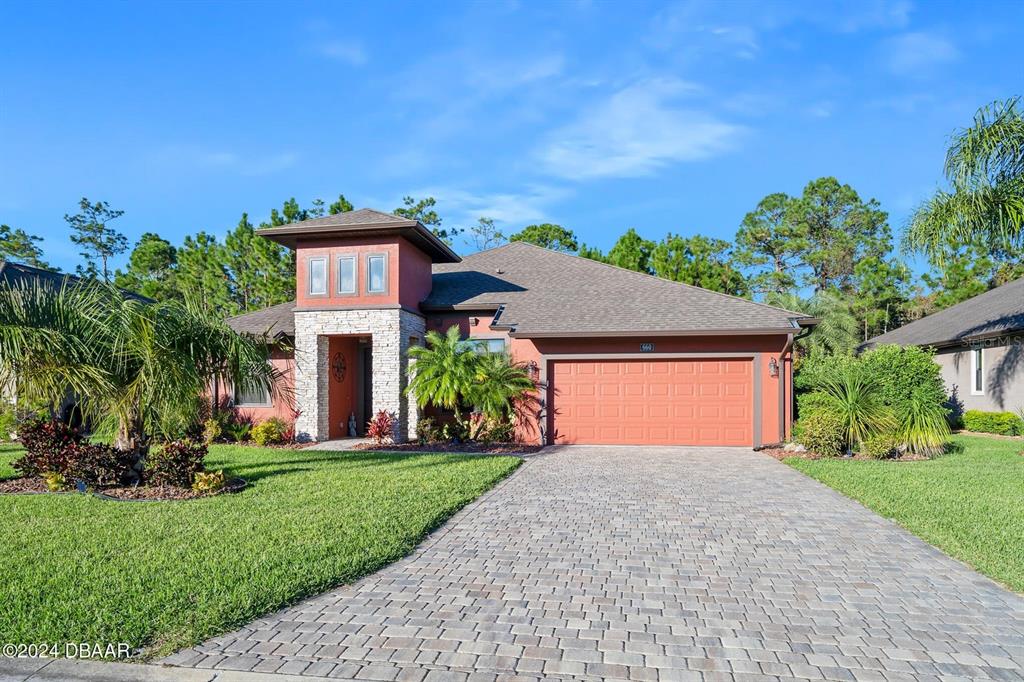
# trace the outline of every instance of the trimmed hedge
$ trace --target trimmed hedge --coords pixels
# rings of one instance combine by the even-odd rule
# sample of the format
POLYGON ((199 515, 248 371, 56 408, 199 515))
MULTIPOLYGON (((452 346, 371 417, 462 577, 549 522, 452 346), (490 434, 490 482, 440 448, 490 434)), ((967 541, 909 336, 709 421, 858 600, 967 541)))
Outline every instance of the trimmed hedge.
POLYGON ((1024 435, 1024 420, 1012 412, 989 412, 977 410, 968 410, 962 416, 963 426, 968 431, 1010 436, 1017 435, 1024 435))

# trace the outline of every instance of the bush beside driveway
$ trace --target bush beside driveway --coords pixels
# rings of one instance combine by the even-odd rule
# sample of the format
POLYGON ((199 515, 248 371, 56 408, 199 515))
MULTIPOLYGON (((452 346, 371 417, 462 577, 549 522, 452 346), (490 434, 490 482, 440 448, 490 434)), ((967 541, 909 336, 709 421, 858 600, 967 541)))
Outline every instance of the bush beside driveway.
MULTIPOLYGON (((213 446, 208 463, 210 470, 222 468, 251 482, 243 493, 199 500, 171 502, 113 502, 82 495, 0 495, 0 531, 5 547, 0 554, 0 642, 126 642, 149 657, 190 645, 300 599, 352 581, 407 554, 434 527, 516 468, 520 460, 509 457, 469 457, 462 455, 351 453, 213 446)), ((20 454, 17 447, 5 446, 0 452, 0 479, 16 475, 8 464, 20 454)))
POLYGON ((855 499, 881 515, 894 520, 918 536, 987 575, 1019 592, 1024 592, 1024 459, 1021 455, 1024 441, 960 435, 954 437, 954 444, 964 451, 928 461, 902 463, 896 462, 832 459, 813 460, 794 458, 786 460, 789 465, 855 499))

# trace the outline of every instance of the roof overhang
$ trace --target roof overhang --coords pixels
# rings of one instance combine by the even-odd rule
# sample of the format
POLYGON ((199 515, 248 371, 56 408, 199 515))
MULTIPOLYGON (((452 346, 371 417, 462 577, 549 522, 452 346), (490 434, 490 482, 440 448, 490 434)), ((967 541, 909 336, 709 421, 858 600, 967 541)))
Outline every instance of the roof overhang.
POLYGON ((360 225, 319 225, 313 226, 287 225, 256 230, 257 234, 294 250, 299 239, 318 239, 374 237, 385 235, 405 238, 431 257, 434 263, 458 263, 462 259, 446 244, 418 221, 397 220, 393 222, 385 222, 360 225))
POLYGON ((641 331, 633 330, 572 332, 574 331, 513 331, 509 335, 516 338, 585 338, 632 337, 709 336, 728 336, 785 335, 793 333, 794 327, 778 327, 774 328, 723 329, 655 330, 641 331))

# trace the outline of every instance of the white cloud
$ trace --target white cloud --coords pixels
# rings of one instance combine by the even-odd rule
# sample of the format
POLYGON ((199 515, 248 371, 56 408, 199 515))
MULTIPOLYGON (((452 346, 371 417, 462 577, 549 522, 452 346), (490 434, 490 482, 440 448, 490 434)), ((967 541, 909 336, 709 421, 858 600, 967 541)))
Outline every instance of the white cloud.
POLYGON ((569 179, 608 177, 631 177, 647 175, 670 163, 704 159, 728 150, 743 131, 742 127, 721 121, 712 114, 678 104, 681 98, 696 91, 695 86, 676 79, 662 78, 639 82, 619 90, 603 103, 582 107, 585 112, 577 121, 555 131, 539 154, 540 161, 549 173, 569 179))
POLYGON ((882 58, 889 70, 896 75, 924 75, 930 72, 936 67, 956 60, 959 56, 959 52, 953 43, 942 36, 925 32, 911 32, 896 37, 884 42, 882 46, 882 58))
POLYGON ((368 58, 364 48, 357 42, 336 39, 320 42, 316 48, 317 52, 323 56, 328 58, 346 63, 353 66, 361 66, 367 62, 368 58))
POLYGON ((463 227, 475 224, 479 217, 488 217, 501 224, 520 227, 527 224, 541 222, 550 219, 545 208, 571 195, 571 191, 566 188, 541 185, 531 185, 519 192, 474 192, 455 187, 425 187, 409 192, 413 196, 432 196, 437 199, 439 212, 447 223, 463 227))

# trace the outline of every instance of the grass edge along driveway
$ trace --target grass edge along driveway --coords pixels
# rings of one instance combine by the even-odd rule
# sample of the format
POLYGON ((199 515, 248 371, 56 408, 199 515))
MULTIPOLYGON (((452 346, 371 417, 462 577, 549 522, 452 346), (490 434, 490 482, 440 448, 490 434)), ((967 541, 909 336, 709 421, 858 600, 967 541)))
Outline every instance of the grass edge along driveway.
POLYGON ((852 498, 884 517, 889 518, 919 537, 1011 589, 1024 594, 1024 456, 1024 441, 958 434, 953 439, 964 451, 920 462, 895 462, 831 459, 810 460, 798 458, 785 459, 786 464, 852 498))
MULTIPOLYGON (((432 529, 515 470, 522 461, 514 457, 417 454, 346 453, 225 446, 213 446, 207 465, 247 479, 251 486, 241 493, 200 500, 169 502, 112 502, 81 495, 0 495, 0 526, 6 547, 0 554, 0 643, 74 642, 107 643, 127 642, 147 660, 199 642, 302 599, 354 581, 408 554, 432 529)), ((19 455, 16 448, 0 447, 0 479, 14 475, 8 464, 19 455)))

